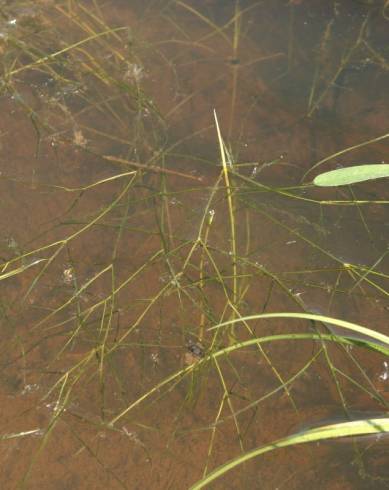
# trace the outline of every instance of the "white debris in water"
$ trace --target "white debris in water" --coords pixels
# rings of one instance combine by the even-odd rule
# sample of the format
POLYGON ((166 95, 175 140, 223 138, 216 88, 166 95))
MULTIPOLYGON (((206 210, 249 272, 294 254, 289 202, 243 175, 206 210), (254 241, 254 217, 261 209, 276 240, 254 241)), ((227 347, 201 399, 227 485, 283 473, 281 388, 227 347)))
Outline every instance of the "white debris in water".
POLYGON ((167 283, 170 279, 170 274, 168 273, 164 273, 159 277, 159 281, 163 283, 167 283))
MULTIPOLYGON (((56 412, 61 408, 60 406, 59 400, 49 403, 45 404, 45 407, 51 411, 56 412)), ((67 410, 64 408, 61 410, 65 412, 67 410)))
POLYGON ((257 164, 256 166, 254 166, 252 170, 251 175, 250 177, 253 178, 258 174, 256 173, 260 173, 258 171, 259 169, 257 164))
POLYGON ((72 267, 70 267, 63 270, 63 282, 68 285, 72 283, 74 279, 74 272, 72 267))
POLYGON ((38 384, 29 384, 25 385, 21 393, 21 395, 25 395, 35 391, 38 391, 40 387, 39 386, 38 384))
POLYGON ((136 444, 141 446, 144 447, 145 445, 139 438, 137 433, 134 431, 130 431, 124 426, 123 425, 122 430, 126 436, 127 435, 130 440, 136 444))
POLYGON ((300 298, 304 293, 304 291, 295 291, 293 290, 291 291, 294 296, 298 298, 300 298))
POLYGON ((379 374, 379 379, 383 381, 387 381, 389 378, 389 363, 386 361, 383 362, 384 368, 384 369, 380 375, 379 374))
POLYGON ((33 431, 32 430, 30 435, 31 435, 35 437, 43 437, 45 433, 45 429, 39 428, 41 429, 37 429, 33 431))
POLYGON ((124 75, 124 77, 125 81, 134 82, 137 84, 145 77, 144 69, 142 66, 135 63, 128 63, 127 65, 127 69, 124 75))
POLYGON ((86 147, 88 143, 88 141, 84 136, 82 132, 79 128, 74 128, 73 133, 73 142, 78 146, 82 147, 86 147))
POLYGON ((152 362, 155 365, 153 366, 157 366, 160 362, 159 354, 157 353, 151 353, 150 357, 152 362))

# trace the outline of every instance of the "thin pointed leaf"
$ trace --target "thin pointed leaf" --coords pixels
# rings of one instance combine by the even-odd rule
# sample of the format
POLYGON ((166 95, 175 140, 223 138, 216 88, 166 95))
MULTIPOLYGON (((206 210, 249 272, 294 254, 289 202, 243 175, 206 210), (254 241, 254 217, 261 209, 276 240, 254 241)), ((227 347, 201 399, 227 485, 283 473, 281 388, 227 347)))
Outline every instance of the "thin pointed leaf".
POLYGON ((389 432, 389 418, 376 418, 338 423, 310 429, 292 435, 248 452, 220 466, 192 486, 190 490, 198 490, 204 487, 233 468, 247 461, 272 450, 289 446, 305 443, 344 437, 368 435, 389 432))
POLYGON ((19 274, 23 272, 29 268, 39 263, 48 260, 46 259, 38 259, 31 262, 31 263, 12 270, 8 272, 1 274, 0 275, 0 281, 13 276, 19 274))

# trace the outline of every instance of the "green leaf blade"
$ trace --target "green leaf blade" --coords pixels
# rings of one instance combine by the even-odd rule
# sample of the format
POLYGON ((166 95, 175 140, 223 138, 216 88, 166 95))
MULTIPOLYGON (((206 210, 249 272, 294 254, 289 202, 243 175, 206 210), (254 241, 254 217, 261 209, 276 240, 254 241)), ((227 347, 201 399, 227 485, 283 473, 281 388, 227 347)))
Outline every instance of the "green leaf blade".
POLYGON ((380 178, 389 177, 389 164, 368 164, 366 165, 361 165, 338 169, 326 172, 319 175, 313 181, 314 185, 321 187, 333 187, 352 184, 380 178))
POLYGON ((203 488, 213 481, 244 462, 271 451, 281 448, 325 440, 347 437, 354 437, 375 434, 380 434, 389 432, 389 418, 384 418, 366 419, 343 422, 309 429, 302 432, 296 433, 262 447, 257 448, 246 453, 218 467, 192 486, 189 490, 199 490, 203 488))

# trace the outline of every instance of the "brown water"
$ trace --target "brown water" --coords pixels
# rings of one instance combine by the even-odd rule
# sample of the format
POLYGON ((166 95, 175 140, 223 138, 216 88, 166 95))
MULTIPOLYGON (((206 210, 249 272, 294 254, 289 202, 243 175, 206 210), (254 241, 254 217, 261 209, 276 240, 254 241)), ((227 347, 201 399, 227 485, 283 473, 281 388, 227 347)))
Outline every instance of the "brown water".
MULTIPOLYGON (((4 273, 18 272, 1 280, 0 489, 186 489, 215 467, 244 452, 309 427, 388 413, 388 365, 383 355, 355 347, 345 349, 328 344, 325 355, 319 342, 287 340, 263 344, 263 351, 249 347, 218 358, 199 362, 203 353, 214 352, 232 342, 225 332, 215 336, 208 328, 233 316, 270 312, 311 311, 357 322, 388 335, 388 227, 385 204, 359 204, 352 202, 388 200, 386 180, 335 190, 302 188, 320 169, 303 176, 314 164, 337 152, 361 145, 321 164, 322 171, 342 165, 382 162, 387 158, 388 139, 376 139, 387 133, 389 11, 384 1, 165 1, 55 2, 43 1, 0 2, 0 52, 2 56, 0 139, 1 176, 0 251, 4 273), (236 254, 234 258, 229 211, 213 114, 214 108, 238 178, 232 176, 236 254), (170 169, 169 173, 130 166, 103 156, 170 169), (292 196, 255 186, 255 182, 277 188, 291 187, 292 196), (280 386, 305 367, 286 389, 280 386), (349 201, 351 205, 329 205, 332 200, 349 201), (238 275, 234 295, 233 271, 238 275)), ((386 437, 320 443, 277 450, 238 467, 209 487, 225 489, 379 489, 389 487, 386 437)), ((310 323, 291 320, 251 321, 252 334, 241 324, 234 329, 237 339, 296 332, 312 332, 310 323)))

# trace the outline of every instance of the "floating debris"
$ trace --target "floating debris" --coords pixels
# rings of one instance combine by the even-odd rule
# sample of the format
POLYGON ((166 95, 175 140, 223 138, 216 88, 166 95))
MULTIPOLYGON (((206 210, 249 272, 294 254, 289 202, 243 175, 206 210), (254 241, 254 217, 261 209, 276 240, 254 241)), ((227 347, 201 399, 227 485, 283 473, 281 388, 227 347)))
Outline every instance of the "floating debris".
POLYGON ((64 269, 63 274, 63 282, 68 285, 72 283, 74 279, 74 271, 72 267, 68 267, 70 268, 64 269))

